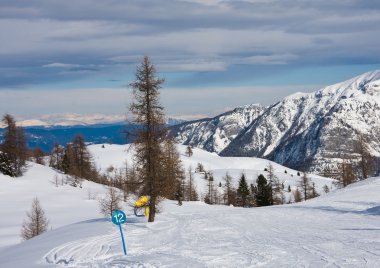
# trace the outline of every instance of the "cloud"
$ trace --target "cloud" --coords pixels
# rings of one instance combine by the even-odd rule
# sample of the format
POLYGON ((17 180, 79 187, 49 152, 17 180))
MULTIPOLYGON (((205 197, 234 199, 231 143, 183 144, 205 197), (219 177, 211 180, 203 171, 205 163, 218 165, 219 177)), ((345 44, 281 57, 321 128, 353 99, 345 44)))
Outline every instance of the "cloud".
POLYGON ((74 5, 68 1, 22 0, 2 0, 0 4, 0 90, 6 91, 11 88, 19 90, 35 90, 39 88, 59 89, 113 87, 114 80, 120 80, 120 84, 127 84, 143 55, 149 55, 170 87, 186 88, 199 87, 238 86, 263 83, 271 84, 275 76, 314 66, 366 66, 380 63, 380 15, 380 2, 369 0, 331 1, 317 0, 313 1, 295 0, 219 0, 77 0, 74 5))
POLYGON ((50 68, 69 68, 77 67, 81 66, 77 64, 73 64, 57 63, 49 63, 51 64, 46 64, 41 67, 50 68))

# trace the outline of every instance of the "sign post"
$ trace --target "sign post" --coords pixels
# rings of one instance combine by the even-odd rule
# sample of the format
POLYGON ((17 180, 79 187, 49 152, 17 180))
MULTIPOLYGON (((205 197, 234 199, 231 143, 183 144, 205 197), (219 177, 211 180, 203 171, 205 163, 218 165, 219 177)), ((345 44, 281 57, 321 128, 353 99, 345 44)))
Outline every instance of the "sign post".
POLYGON ((124 212, 120 210, 116 210, 112 215, 112 217, 111 218, 113 223, 119 226, 123 246, 124 254, 127 255, 125 243, 122 229, 121 225, 126 222, 126 216, 124 212))

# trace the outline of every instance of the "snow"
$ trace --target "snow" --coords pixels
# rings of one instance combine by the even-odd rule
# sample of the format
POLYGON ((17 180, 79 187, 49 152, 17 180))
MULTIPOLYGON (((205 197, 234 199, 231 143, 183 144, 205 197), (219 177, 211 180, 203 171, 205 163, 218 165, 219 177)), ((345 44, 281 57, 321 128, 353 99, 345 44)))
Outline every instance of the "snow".
MULTIPOLYGON (((166 200, 161 203, 161 213, 157 215, 155 223, 147 223, 146 219, 134 217, 131 207, 124 203, 123 207, 128 219, 123 226, 128 256, 124 256, 118 227, 98 213, 98 201, 88 199, 87 188, 101 196, 107 190, 104 186, 84 181, 82 189, 65 185, 56 187, 52 181, 56 175, 62 175, 48 167, 31 163, 24 177, 14 179, 0 174, 0 243, 0 268, 73 267, 376 267, 380 256, 380 194, 380 177, 369 179, 305 202, 288 205, 254 208, 241 208, 218 205, 207 205, 202 202, 184 202, 183 206, 179 206, 173 201, 166 200), (20 243, 19 233, 22 220, 30 207, 31 201, 35 196, 39 198, 53 229, 33 239, 20 243)), ((199 161, 219 179, 228 171, 237 180, 243 170, 251 181, 269 163, 266 159, 221 157, 196 148, 192 157, 185 156, 186 146, 178 146, 185 167, 195 167, 199 161)), ((126 159, 131 164, 133 150, 127 145, 104 145, 88 146, 101 172, 105 172, 109 166, 124 167, 126 159)), ((293 185, 298 178, 290 175, 295 172, 280 165, 273 163, 281 180, 293 185)), ((320 186, 332 180, 312 175, 313 181, 320 186)), ((195 174, 198 190, 202 193, 202 174, 195 174)))
POLYGON ((172 201, 165 201, 162 206, 162 212, 154 223, 146 223, 144 219, 133 217, 127 208, 128 220, 123 226, 127 248, 127 256, 123 255, 119 230, 109 219, 96 218, 63 227, 49 232, 23 243, 0 251, 0 259, 1 267, 184 267, 377 267, 380 254, 379 218, 380 214, 380 178, 373 178, 322 197, 294 205, 288 205, 247 209, 222 206, 212 206, 197 202, 184 202, 184 206, 178 206, 172 201))
POLYGON ((83 182, 82 188, 65 185, 61 185, 61 181, 65 176, 48 167, 33 163, 29 163, 28 169, 24 176, 17 178, 13 178, 0 174, 0 202, 1 206, 0 211, 1 218, 0 223, 0 248, 21 242, 20 233, 21 225, 26 216, 26 212, 30 211, 32 201, 35 196, 39 199, 42 207, 45 210, 47 218, 51 221, 49 227, 53 229, 69 224, 88 219, 101 216, 98 211, 98 201, 95 199, 102 196, 106 191, 105 186, 86 181, 83 182), (54 182, 56 175, 59 183, 57 188, 54 182), (88 198, 91 193, 91 200, 88 198))
MULTIPOLYGON (((251 157, 221 157, 215 153, 211 153, 198 148, 193 148, 193 156, 189 157, 185 155, 187 146, 178 144, 177 147, 180 154, 180 158, 187 173, 190 167, 193 173, 198 192, 201 197, 204 195, 207 183, 204 179, 204 173, 194 173, 195 169, 200 162, 203 165, 206 171, 211 171, 214 177, 214 185, 217 186, 220 181, 223 185, 223 178, 227 172, 232 176, 234 184, 237 188, 240 177, 244 172, 249 183, 254 183, 260 174, 267 175, 264 170, 271 162, 275 171, 275 175, 279 178, 280 182, 284 182, 285 190, 290 185, 294 190, 300 178, 297 174, 298 171, 285 167, 269 160, 251 157)), ((87 146, 94 158, 100 172, 106 172, 106 169, 111 166, 115 168, 124 168, 127 162, 130 167, 133 160, 133 148, 127 145, 104 144, 105 149, 102 145, 93 145, 87 146)), ((324 194, 323 188, 326 184, 330 189, 334 188, 333 184, 334 180, 313 174, 309 174, 311 181, 315 183, 318 193, 324 194)), ((219 188, 219 193, 223 190, 219 188)))

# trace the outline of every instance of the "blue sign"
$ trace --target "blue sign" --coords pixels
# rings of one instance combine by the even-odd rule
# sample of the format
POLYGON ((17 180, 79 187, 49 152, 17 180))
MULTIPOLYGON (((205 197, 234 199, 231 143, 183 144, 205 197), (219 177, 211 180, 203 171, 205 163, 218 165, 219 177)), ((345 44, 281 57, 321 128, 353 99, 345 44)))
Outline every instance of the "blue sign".
POLYGON ((126 216, 124 212, 120 210, 116 210, 112 215, 112 222, 117 225, 120 225, 126 222, 126 216))
POLYGON ((124 212, 119 210, 116 210, 112 215, 111 219, 114 224, 119 226, 119 228, 122 240, 123 248, 125 256, 126 254, 126 248, 123 233, 121 225, 126 222, 126 216, 124 212))

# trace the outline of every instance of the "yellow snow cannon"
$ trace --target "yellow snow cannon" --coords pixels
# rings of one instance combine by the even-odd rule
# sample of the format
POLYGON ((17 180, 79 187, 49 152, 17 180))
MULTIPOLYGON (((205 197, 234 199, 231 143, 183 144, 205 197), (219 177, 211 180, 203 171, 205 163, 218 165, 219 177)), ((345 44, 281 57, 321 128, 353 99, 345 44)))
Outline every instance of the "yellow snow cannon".
POLYGON ((134 210, 134 214, 138 217, 144 217, 144 216, 148 217, 149 213, 149 197, 147 196, 141 196, 135 203, 134 210))

